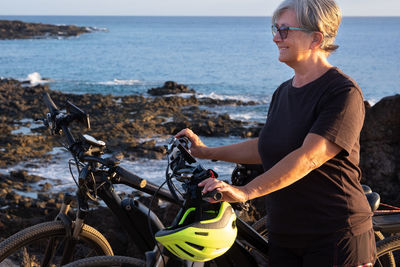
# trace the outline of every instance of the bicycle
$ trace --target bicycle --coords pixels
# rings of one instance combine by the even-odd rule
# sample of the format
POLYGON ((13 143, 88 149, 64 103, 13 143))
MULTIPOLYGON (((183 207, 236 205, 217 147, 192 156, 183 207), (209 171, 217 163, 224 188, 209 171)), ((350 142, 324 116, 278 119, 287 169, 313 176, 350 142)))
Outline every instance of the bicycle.
MULTIPOLYGON (((172 195, 170 191, 160 187, 130 172, 119 165, 120 161, 112 156, 103 158, 105 143, 85 134, 78 133, 77 139, 71 134, 70 125, 74 122, 78 122, 85 128, 90 129, 89 115, 67 100, 65 112, 60 111, 46 92, 44 96, 44 102, 49 111, 43 121, 44 125, 49 128, 52 135, 64 136, 66 140, 66 147, 73 157, 73 161, 68 162, 72 177, 72 166, 76 167, 78 172, 76 193, 77 205, 75 220, 70 219, 67 214, 71 206, 72 196, 66 195, 59 213, 54 221, 47 222, 29 227, 11 236, 0 243, 0 262, 13 262, 18 265, 25 266, 59 266, 80 258, 99 255, 114 255, 113 251, 107 239, 98 231, 84 222, 89 210, 89 202, 93 200, 102 199, 107 207, 114 213, 122 227, 135 243, 142 254, 152 250, 156 244, 151 234, 165 228, 160 219, 142 203, 137 199, 128 198, 123 200, 117 195, 114 189, 114 185, 123 184, 140 191, 153 195, 157 192, 157 196, 162 200, 182 206, 184 200, 180 197, 172 195)), ((262 249, 267 249, 265 239, 238 217, 237 223, 240 235, 262 249)), ((255 263, 254 259, 249 250, 242 243, 234 244, 232 251, 241 256, 242 262, 255 263)), ((224 255, 219 261, 225 260, 225 266, 230 266, 231 259, 224 255)), ((136 264, 142 264, 143 261, 136 259, 136 264)), ((176 264, 172 259, 171 264, 176 264)))
MULTIPOLYGON (((144 266, 140 264, 135 263, 133 258, 117 256, 112 257, 106 256, 101 257, 94 257, 81 260, 70 263, 65 267, 111 266, 144 266)), ((394 256, 389 254, 394 249, 400 249, 400 236, 396 236, 391 239, 384 239, 383 235, 376 228, 377 239, 383 239, 378 246, 378 260, 375 266, 383 267, 395 266, 394 256)), ((179 145, 183 160, 187 160, 185 164, 179 164, 180 168, 168 166, 177 177, 175 178, 185 184, 191 183, 191 179, 194 179, 193 184, 196 185, 200 181, 195 178, 195 171, 202 167, 187 164, 196 162, 187 151, 180 143, 179 145), (181 177, 183 174, 184 178, 181 177)), ((258 257, 257 265, 251 265, 252 266, 268 266, 268 261, 267 252, 268 242, 266 238, 259 242, 263 242, 264 250, 258 250, 261 248, 254 244, 254 240, 245 239, 241 238, 239 234, 242 229, 238 226, 238 242, 248 247, 253 254, 254 259, 258 257)), ((146 267, 160 267, 165 266, 165 254, 169 255, 168 250, 156 246, 153 251, 148 252, 145 264, 146 267)), ((378 194, 372 191, 369 187, 364 185, 363 187, 372 209, 376 210, 380 203, 380 198, 378 194)), ((265 226, 265 217, 254 224, 255 228, 265 234, 267 233, 265 226)), ((229 257, 236 257, 234 261, 236 263, 243 256, 238 256, 234 253, 229 253, 229 257)), ((187 197, 187 192, 194 189, 186 184, 185 187, 188 190, 183 194, 187 197)), ((379 230, 387 232, 389 229, 382 226, 381 223, 379 230)), ((176 188, 169 184, 172 195, 176 188)), ((241 265, 246 263, 242 262, 239 264, 229 266, 250 266, 250 265, 241 265)), ((166 180, 168 183, 171 179, 166 175, 166 180)), ((171 153, 172 147, 166 151, 171 153)), ((216 258, 216 266, 220 266, 216 258)), ((400 221, 398 221, 397 227, 400 227, 400 221)), ((219 192, 211 192, 215 195, 219 192)), ((193 194, 189 194, 191 197, 193 194)))
MULTIPOLYGON (((204 199, 211 198, 218 200, 222 198, 221 193, 215 190, 204 195, 201 194, 201 189, 196 185, 201 181, 210 177, 216 177, 217 175, 213 170, 206 169, 194 159, 188 151, 187 140, 173 138, 167 148, 167 156, 169 160, 166 173, 166 181, 168 188, 175 199, 180 199, 179 195, 184 198, 184 202, 173 224, 177 223, 182 215, 189 207, 196 206, 202 207, 210 204, 204 199), (172 181, 174 179, 182 183, 183 192, 180 192, 172 181)), ((187 266, 265 266, 267 262, 268 240, 246 224, 237 216, 235 226, 237 229, 237 237, 232 246, 225 254, 208 262, 203 263, 186 261, 187 266)), ((92 257, 70 263, 65 266, 174 266, 169 264, 169 260, 177 260, 175 255, 179 254, 178 249, 182 253, 191 256, 189 252, 177 245, 172 249, 167 250, 161 244, 156 244, 153 250, 146 252, 146 262, 137 263, 134 258, 122 256, 102 257, 92 257), (170 253, 175 250, 178 253, 170 253)), ((192 244, 195 249, 204 250, 196 245, 192 244)))
POLYGON ((147 224, 149 217, 154 230, 163 228, 161 221, 152 213, 148 214, 148 209, 141 203, 133 199, 121 199, 114 190, 113 184, 123 184, 146 193, 153 194, 157 189, 159 198, 170 202, 177 203, 168 190, 158 189, 157 185, 148 182, 120 166, 118 158, 112 157, 101 158, 105 148, 105 143, 97 140, 90 136, 80 134, 76 140, 69 127, 71 123, 78 122, 86 128, 90 128, 89 115, 68 101, 66 105, 67 112, 61 112, 53 102, 47 92, 44 96, 44 102, 50 111, 43 121, 44 125, 49 128, 52 135, 64 135, 66 139, 66 147, 73 157, 74 161, 69 163, 71 173, 73 164, 77 168, 79 176, 76 182, 77 188, 76 194, 77 204, 76 220, 72 220, 67 216, 73 197, 67 194, 59 213, 54 221, 35 225, 21 231, 4 240, 0 245, 0 261, 15 262, 19 265, 30 264, 44 266, 62 265, 75 259, 92 255, 113 255, 113 251, 108 241, 102 234, 92 227, 84 223, 89 210, 89 201, 101 198, 117 217, 122 227, 135 242, 142 253, 155 246, 148 228, 142 226, 147 224))
MULTIPOLYGON (((387 233, 390 230, 395 231, 396 227, 392 225, 390 229, 384 223, 378 224, 375 222, 374 224, 377 240, 382 240, 378 242, 377 251, 378 259, 375 266, 382 267, 396 266, 394 255, 389 253, 396 249, 400 249, 400 236, 396 236, 391 238, 384 238, 383 234, 380 231, 387 233)), ((109 257, 105 256, 103 257, 94 257, 85 259, 70 263, 65 267, 77 267, 100 266, 143 266, 139 264, 136 264, 132 258, 119 256, 109 257)), ((153 251, 148 253, 153 256, 147 258, 146 265, 144 266, 153 267, 165 266, 165 260, 163 257, 163 253, 168 253, 168 251, 155 247, 153 251)), ((376 211, 380 204, 380 195, 374 192, 367 186, 363 184, 363 188, 369 202, 372 210, 376 211)), ((184 173, 186 179, 195 172, 189 170, 195 170, 199 168, 194 166, 186 165, 181 165, 182 171, 180 169, 172 171, 178 176, 184 173)), ((266 250, 260 251, 253 247, 257 254, 252 254, 255 256, 261 256, 263 261, 258 261, 259 266, 267 266, 268 260, 266 250)), ((266 235, 267 232, 265 221, 266 217, 264 217, 252 226, 266 235)), ((186 149, 181 149, 185 159, 190 163, 194 163, 195 161, 188 153, 186 149)), ((171 192, 175 191, 175 187, 169 186, 171 192)), ((251 246, 251 242, 246 244, 246 240, 241 240, 243 243, 251 246)), ((397 223, 398 230, 400 227, 400 219, 397 223)), ((268 246, 268 242, 264 238, 265 244, 263 245, 268 246)), ((195 185, 199 181, 195 179, 195 185)), ((169 180, 167 175, 166 180, 167 182, 169 180)), ((177 180, 182 181, 182 179, 177 178, 177 180)), ((238 264, 237 266, 243 266, 238 264)))
POLYGON ((375 209, 373 219, 373 224, 374 230, 379 232, 385 234, 382 239, 377 242, 377 254, 378 258, 375 266, 382 267, 386 266, 391 267, 400 266, 400 208, 382 203, 379 204, 385 209, 381 210, 375 209))

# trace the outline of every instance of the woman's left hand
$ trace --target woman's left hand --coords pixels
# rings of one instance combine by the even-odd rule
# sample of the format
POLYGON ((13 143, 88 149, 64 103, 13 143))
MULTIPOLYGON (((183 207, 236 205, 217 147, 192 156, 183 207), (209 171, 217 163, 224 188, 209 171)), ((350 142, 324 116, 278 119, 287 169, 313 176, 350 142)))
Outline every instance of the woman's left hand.
MULTIPOLYGON (((234 202, 244 202, 248 200, 248 195, 244 188, 245 187, 238 187, 230 185, 225 182, 222 181, 215 178, 207 178, 198 184, 199 187, 203 187, 202 192, 204 194, 208 192, 212 191, 215 189, 222 193, 222 197, 221 201, 234 202)), ((210 202, 219 202, 214 200, 210 200, 210 202)))

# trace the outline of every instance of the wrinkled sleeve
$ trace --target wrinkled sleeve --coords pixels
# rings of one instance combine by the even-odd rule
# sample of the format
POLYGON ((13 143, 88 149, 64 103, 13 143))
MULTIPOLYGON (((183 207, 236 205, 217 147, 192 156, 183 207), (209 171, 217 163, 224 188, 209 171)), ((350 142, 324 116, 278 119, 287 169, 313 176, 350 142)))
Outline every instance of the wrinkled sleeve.
POLYGON ((323 137, 343 148, 348 156, 351 152, 354 144, 358 141, 364 120, 365 112, 364 103, 362 94, 357 87, 346 87, 337 89, 322 98, 318 106, 317 113, 317 117, 310 131, 323 137))

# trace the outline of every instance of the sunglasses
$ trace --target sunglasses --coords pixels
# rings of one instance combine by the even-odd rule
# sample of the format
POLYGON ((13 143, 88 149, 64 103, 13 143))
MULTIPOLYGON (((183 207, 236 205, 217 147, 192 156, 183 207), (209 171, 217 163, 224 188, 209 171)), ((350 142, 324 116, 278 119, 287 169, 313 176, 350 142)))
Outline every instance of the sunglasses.
POLYGON ((281 39, 283 40, 287 38, 289 30, 296 30, 300 31, 311 32, 310 30, 302 28, 293 27, 285 26, 281 26, 281 27, 276 24, 275 24, 271 26, 273 38, 279 32, 281 39))

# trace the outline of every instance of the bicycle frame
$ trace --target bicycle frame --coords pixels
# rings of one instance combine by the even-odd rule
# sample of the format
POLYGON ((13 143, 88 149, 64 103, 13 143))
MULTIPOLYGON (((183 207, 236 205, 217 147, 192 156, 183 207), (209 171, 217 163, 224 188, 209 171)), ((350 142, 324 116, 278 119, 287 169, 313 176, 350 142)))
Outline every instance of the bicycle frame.
MULTIPOLYGON (((164 228, 164 226, 157 216, 150 210, 150 217, 148 217, 149 208, 137 200, 130 198, 122 200, 119 197, 113 190, 110 190, 103 186, 99 192, 98 190, 98 195, 118 218, 122 226, 128 233, 143 254, 155 249, 154 233, 164 228), (152 232, 148 227, 148 219, 150 219, 152 227, 152 232)), ((236 263, 241 262, 240 266, 254 266, 255 262, 254 258, 244 246, 240 240, 244 240, 254 248, 265 255, 268 251, 268 241, 258 233, 248 224, 238 217, 236 222, 238 230, 238 237, 231 249, 224 255, 215 260, 219 266, 232 266, 232 261, 236 263)), ((168 190, 160 189, 156 195, 171 203, 182 204, 177 203, 168 190)), ((149 182, 145 187, 139 190, 150 194, 154 194, 158 190, 158 186, 149 182)), ((120 183, 135 188, 135 185, 131 183, 128 179, 122 178, 120 183)))
MULTIPOLYGON (((102 185, 97 192, 98 197, 100 197, 117 218, 122 227, 136 244, 138 249, 149 258, 153 258, 153 264, 148 266, 161 266, 161 257, 156 249, 156 245, 153 234, 165 227, 157 216, 146 206, 139 201, 132 198, 121 199, 113 189, 112 185, 117 184, 124 184, 149 194, 153 194, 158 190, 158 197, 168 202, 178 204, 169 191, 162 188, 160 190, 157 185, 148 182, 144 188, 138 188, 135 181, 132 181, 124 176, 119 179, 119 181, 102 185), (148 220, 150 220, 152 229, 150 230, 148 226, 148 220)), ((214 260, 219 266, 232 266, 232 262, 240 263, 240 266, 253 266, 257 264, 254 258, 245 247, 241 240, 243 240, 264 255, 268 252, 268 242, 249 225, 238 217, 236 222, 238 230, 238 236, 234 244, 229 251, 222 256, 214 260)), ((71 257, 74 246, 74 233, 77 233, 84 221, 88 211, 87 197, 78 189, 77 197, 78 201, 77 218, 75 222, 73 234, 67 238, 67 243, 64 250, 64 263, 69 262, 71 257)), ((65 214, 69 209, 64 207, 56 219, 61 219, 61 214, 65 214)), ((99 176, 95 176, 96 182, 100 183, 105 180, 99 176)), ((49 249, 47 258, 50 259, 53 252, 49 249)), ((171 255, 167 252, 164 259, 168 259, 171 255)), ((71 220, 64 224, 68 227, 71 220)), ((48 245, 51 249, 51 240, 48 245)), ((66 220, 64 215, 64 221, 66 220)))
MULTIPOLYGON (((114 173, 106 172, 101 175, 94 175, 95 183, 101 185, 97 190, 97 194, 117 217, 123 228, 135 242, 138 248, 144 253, 152 251, 156 245, 153 233, 164 228, 164 226, 157 216, 138 200, 128 198, 123 200, 114 192, 113 184, 124 184, 130 187, 149 194, 153 195, 157 192, 158 197, 171 203, 182 204, 167 190, 145 180, 133 174, 119 166, 109 168, 114 173), (152 229, 149 229, 148 224, 149 219, 152 229)), ((48 119, 44 121, 51 129, 52 133, 60 134, 61 129, 67 140, 69 150, 76 160, 77 157, 81 162, 87 162, 86 171, 80 170, 79 184, 77 193, 78 205, 77 215, 72 236, 67 236, 68 240, 64 253, 66 262, 70 259, 74 242, 88 212, 88 197, 83 187, 81 187, 81 180, 86 178, 88 171, 92 171, 96 170, 95 166, 99 163, 109 167, 105 159, 84 154, 78 142, 76 142, 69 129, 69 123, 75 120, 82 122, 88 127, 90 127, 89 118, 87 114, 71 103, 67 102, 72 109, 73 113, 66 115, 61 114, 49 95, 45 93, 44 100, 50 111, 48 119)), ((257 263, 254 258, 245 247, 241 240, 245 240, 246 244, 258 250, 262 254, 266 254, 268 250, 268 242, 250 226, 239 218, 237 220, 238 236, 234 244, 228 252, 215 260, 219 266, 232 266, 233 262, 242 266, 253 266, 257 263)), ((63 220, 66 228, 71 227, 71 222, 66 217, 67 207, 56 218, 63 220)))

